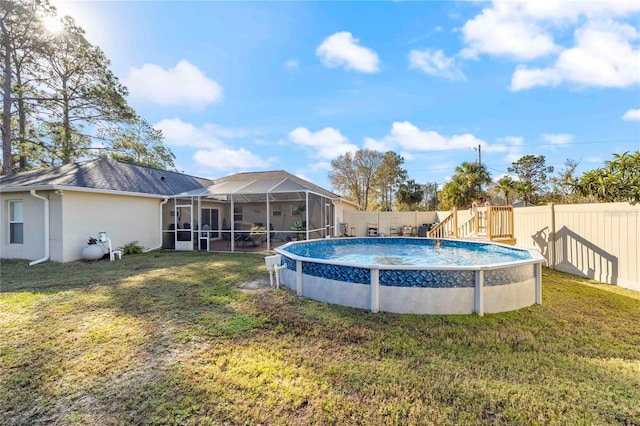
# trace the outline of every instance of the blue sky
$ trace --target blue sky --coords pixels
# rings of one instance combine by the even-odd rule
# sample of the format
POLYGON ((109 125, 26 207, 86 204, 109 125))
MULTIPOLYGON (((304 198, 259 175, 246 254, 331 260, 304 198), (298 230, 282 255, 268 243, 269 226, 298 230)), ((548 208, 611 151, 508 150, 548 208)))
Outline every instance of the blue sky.
POLYGON ((511 163, 526 154, 545 155, 549 164, 561 168, 568 157, 580 162, 580 172, 598 167, 615 152, 640 150, 640 2, 413 2, 53 2, 62 14, 70 14, 87 31, 88 40, 101 47, 112 61, 112 69, 130 91, 129 103, 148 121, 164 131, 166 142, 177 156, 177 169, 190 174, 214 178, 237 172, 283 169, 331 189, 327 176, 330 161, 345 152, 363 148, 394 151, 403 156, 409 177, 419 182, 446 182, 460 162, 477 160, 476 146, 482 145, 482 161, 495 178, 504 174, 511 163))

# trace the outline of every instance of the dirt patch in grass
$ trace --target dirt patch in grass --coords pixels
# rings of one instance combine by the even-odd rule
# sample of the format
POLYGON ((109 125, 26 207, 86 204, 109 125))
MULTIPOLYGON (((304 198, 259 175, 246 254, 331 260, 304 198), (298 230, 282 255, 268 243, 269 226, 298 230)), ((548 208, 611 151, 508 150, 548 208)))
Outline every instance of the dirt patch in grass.
POLYGON ((275 289, 270 284, 269 279, 263 278, 258 278, 253 280, 239 283, 237 286, 241 291, 250 293, 255 292, 264 292, 269 291, 275 289))
POLYGON ((322 304, 270 287, 264 261, 257 256, 192 253, 125 256, 116 269, 107 262, 38 265, 27 269, 24 262, 1 262, 0 323, 0 425, 44 424, 611 424, 640 425, 640 299, 633 293, 545 269, 543 275, 543 304, 504 314, 453 316, 394 315, 322 304))

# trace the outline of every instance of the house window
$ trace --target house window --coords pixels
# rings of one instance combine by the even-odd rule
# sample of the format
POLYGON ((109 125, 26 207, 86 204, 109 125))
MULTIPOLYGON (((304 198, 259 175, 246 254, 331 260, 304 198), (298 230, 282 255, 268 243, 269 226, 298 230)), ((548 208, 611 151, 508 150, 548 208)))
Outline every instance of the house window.
POLYGON ((9 201, 9 244, 23 244, 23 201, 9 201))
POLYGON ((234 222, 241 222, 243 219, 243 207, 241 206, 234 206, 234 222))
POLYGON ((272 216, 281 216, 282 214, 282 212, 281 207, 273 207, 272 214, 272 216))

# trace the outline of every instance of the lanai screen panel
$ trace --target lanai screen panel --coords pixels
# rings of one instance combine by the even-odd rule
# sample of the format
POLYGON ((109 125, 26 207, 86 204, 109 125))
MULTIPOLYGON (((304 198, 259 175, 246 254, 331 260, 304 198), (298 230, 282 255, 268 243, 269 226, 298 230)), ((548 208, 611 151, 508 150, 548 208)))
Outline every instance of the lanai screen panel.
POLYGON ((333 222, 333 217, 330 199, 316 194, 310 193, 309 195, 308 212, 309 224, 308 226, 310 239, 324 238, 330 230, 333 222))

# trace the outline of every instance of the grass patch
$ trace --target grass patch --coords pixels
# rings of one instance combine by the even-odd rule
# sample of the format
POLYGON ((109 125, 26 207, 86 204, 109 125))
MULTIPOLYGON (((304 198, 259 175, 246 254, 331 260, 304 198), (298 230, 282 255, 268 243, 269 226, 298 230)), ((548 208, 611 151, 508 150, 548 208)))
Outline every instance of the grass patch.
POLYGON ((0 424, 13 425, 51 423, 68 424, 436 424, 640 424, 640 294, 547 270, 543 271, 543 305, 482 317, 378 314, 301 299, 287 291, 245 291, 240 284, 268 277, 261 256, 165 252, 123 257, 122 261, 60 264, 48 263, 25 268, 25 262, 5 261, 0 264, 0 424))

